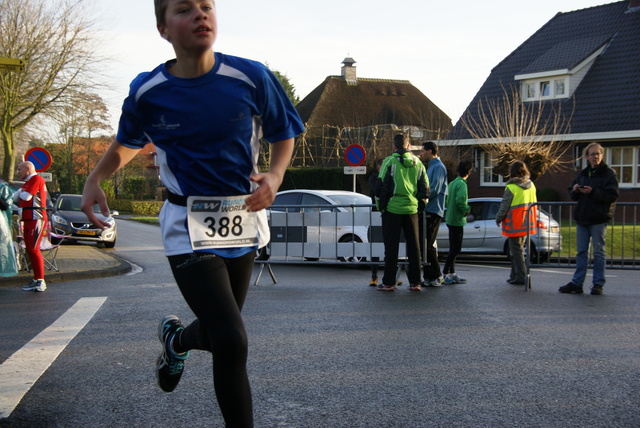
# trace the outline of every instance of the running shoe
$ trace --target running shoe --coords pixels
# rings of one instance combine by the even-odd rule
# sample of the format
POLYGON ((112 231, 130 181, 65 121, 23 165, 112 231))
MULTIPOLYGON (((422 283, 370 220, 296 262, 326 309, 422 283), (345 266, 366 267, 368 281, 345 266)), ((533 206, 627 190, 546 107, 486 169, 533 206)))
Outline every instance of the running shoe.
POLYGON ((441 277, 430 280, 427 282, 427 286, 432 287, 441 287, 444 283, 444 279, 441 275, 441 277))
POLYGON ((27 291, 44 292, 47 288, 46 283, 44 279, 39 279, 41 280, 34 280, 29 284, 22 287, 22 290, 27 291))
POLYGON ((444 285, 461 284, 466 284, 468 280, 459 277, 457 273, 451 273, 446 275, 444 279, 444 285))
POLYGON ((409 286, 409 290, 412 291, 421 291, 421 287, 420 284, 412 284, 409 286))
POLYGON ((159 326, 158 335, 160 341, 163 347, 162 351, 157 361, 156 370, 156 375, 159 387, 166 392, 171 392, 175 389, 181 378, 184 368, 184 361, 189 355, 189 351, 181 354, 176 354, 171 347, 171 343, 177 331, 185 329, 183 325, 175 315, 169 315, 162 320, 159 326))
POLYGON ((395 290, 395 286, 393 285, 389 285, 379 284, 376 288, 380 291, 393 291, 395 290))
POLYGON ((582 294, 583 292, 583 287, 570 282, 570 283, 560 287, 559 290, 560 293, 565 293, 569 294, 573 293, 578 294, 582 294))
POLYGON ((377 286, 378 285, 378 281, 377 278, 372 278, 370 281, 369 285, 373 287, 377 286))

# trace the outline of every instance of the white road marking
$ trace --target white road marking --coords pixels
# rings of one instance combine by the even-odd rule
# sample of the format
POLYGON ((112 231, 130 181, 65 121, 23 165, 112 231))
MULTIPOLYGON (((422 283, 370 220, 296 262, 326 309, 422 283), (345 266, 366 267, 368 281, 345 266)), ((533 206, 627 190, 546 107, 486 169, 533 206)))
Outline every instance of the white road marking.
POLYGON ((93 297, 91 298, 82 298, 77 302, 52 324, 16 352, 0 365, 0 418, 5 418, 9 416, 24 396, 70 342, 92 318, 108 297, 93 297))

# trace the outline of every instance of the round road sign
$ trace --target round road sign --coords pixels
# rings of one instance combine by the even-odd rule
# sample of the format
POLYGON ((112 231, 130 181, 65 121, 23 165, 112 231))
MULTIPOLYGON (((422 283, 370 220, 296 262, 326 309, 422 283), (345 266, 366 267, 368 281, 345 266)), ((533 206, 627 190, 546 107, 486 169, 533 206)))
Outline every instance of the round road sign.
POLYGON ((365 162, 366 158, 366 151, 361 145, 357 144, 351 144, 345 149, 344 156, 345 161, 351 166, 360 166, 365 162))
POLYGON ((25 160, 33 163, 37 172, 46 171, 50 167, 52 160, 50 153, 46 149, 37 147, 27 150, 25 156, 25 160))

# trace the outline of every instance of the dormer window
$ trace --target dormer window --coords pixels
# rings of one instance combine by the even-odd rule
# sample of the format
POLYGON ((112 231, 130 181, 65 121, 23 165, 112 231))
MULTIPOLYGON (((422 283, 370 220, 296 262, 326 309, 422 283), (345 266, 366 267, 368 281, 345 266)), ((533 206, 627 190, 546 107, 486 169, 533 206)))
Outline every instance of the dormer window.
POLYGON ((556 78, 534 79, 526 80, 522 82, 522 96, 524 101, 534 101, 567 98, 568 94, 566 89, 568 76, 560 76, 556 78))
POLYGON ((588 37, 581 39, 567 40, 552 46, 514 76, 514 80, 520 82, 523 102, 529 102, 569 98, 579 85, 599 55, 603 52, 610 41, 610 37, 604 39, 600 37, 588 37))

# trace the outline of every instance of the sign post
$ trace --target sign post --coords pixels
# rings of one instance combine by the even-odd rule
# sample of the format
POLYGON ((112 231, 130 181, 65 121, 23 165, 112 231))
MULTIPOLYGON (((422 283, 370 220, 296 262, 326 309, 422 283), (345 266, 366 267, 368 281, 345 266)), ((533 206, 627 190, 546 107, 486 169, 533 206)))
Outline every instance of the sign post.
POLYGON ((353 174, 353 192, 356 192, 356 175, 362 174, 366 174, 366 167, 360 167, 364 163, 366 159, 366 151, 361 145, 357 144, 351 144, 345 149, 344 156, 345 161, 353 168, 345 167, 344 172, 346 174, 353 174))

